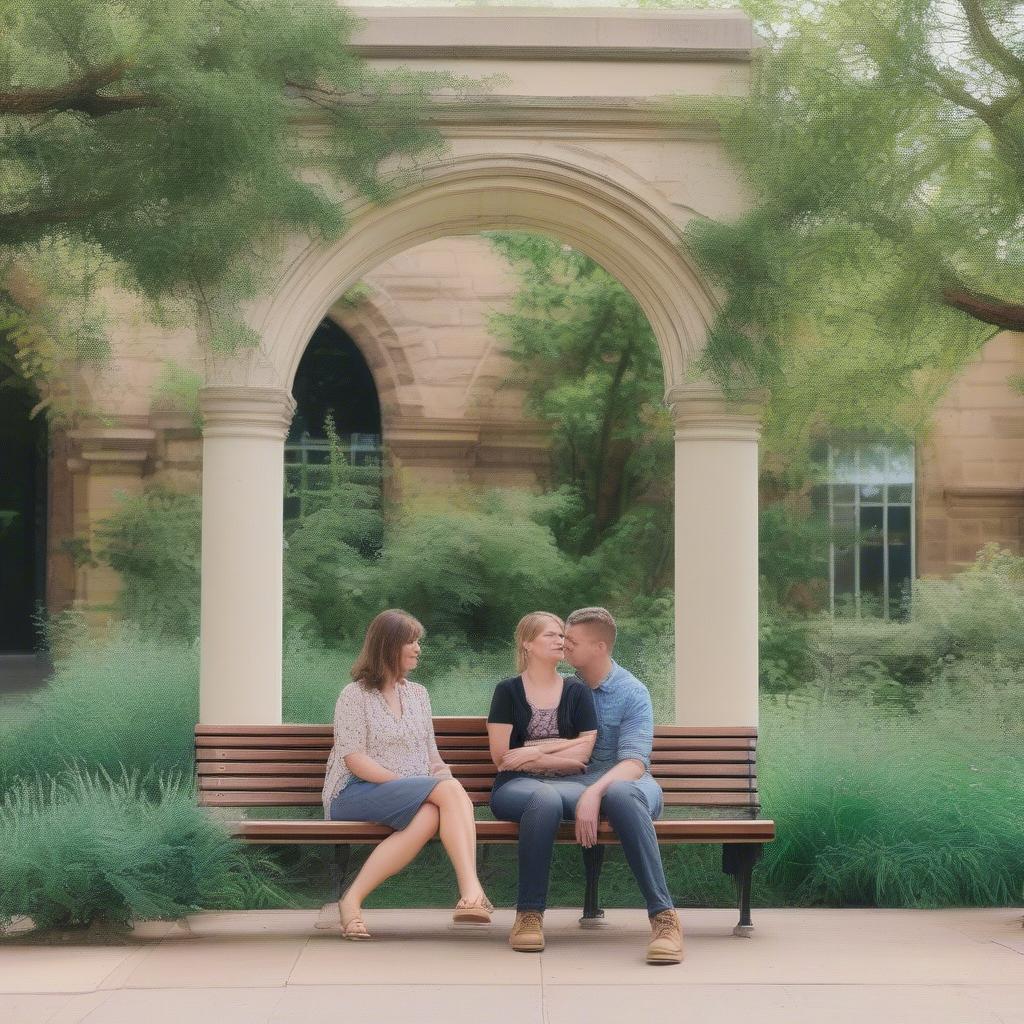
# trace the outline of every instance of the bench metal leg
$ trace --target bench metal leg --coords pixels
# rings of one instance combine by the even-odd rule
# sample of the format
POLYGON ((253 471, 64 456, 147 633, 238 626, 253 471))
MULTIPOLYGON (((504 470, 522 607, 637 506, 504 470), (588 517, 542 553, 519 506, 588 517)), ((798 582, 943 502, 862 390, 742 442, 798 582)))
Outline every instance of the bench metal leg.
POLYGON ((346 880, 351 849, 350 844, 334 844, 330 868, 330 875, 333 901, 339 900, 344 890, 346 880))
POLYGON ((750 907, 753 868, 762 855, 763 849, 762 844, 723 844, 723 872, 733 876, 736 884, 740 917, 739 922, 734 929, 734 934, 743 937, 750 937, 753 931, 750 907))
POLYGON ((600 927, 605 925, 604 912, 599 905, 599 887, 600 875, 605 855, 605 846, 596 845, 589 848, 582 848, 582 852, 586 876, 583 914, 579 921, 581 927, 588 928, 600 927))

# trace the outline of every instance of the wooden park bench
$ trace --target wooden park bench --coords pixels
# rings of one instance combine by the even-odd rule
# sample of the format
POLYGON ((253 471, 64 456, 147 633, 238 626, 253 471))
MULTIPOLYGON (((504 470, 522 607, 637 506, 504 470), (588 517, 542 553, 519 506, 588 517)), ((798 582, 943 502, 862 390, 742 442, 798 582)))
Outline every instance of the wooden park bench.
MULTIPOLYGON (((752 929, 750 903, 752 871, 764 844, 774 838, 774 821, 759 818, 756 760, 756 728, 716 728, 656 727, 651 771, 665 792, 665 816, 654 823, 659 844, 723 844, 723 871, 735 878, 740 916, 735 934, 748 935, 752 929)), ((334 741, 331 725, 200 726, 196 727, 196 767, 200 803, 214 807, 320 807, 327 757, 334 741)), ((231 823, 232 834, 244 842, 258 844, 329 844, 335 847, 332 872, 336 895, 343 889, 351 845, 374 845, 391 833, 387 827, 363 822, 328 821, 318 818, 246 819, 231 823)), ((478 717, 440 717, 433 719, 438 749, 476 805, 487 805, 496 770, 489 756, 485 719, 478 717)), ((601 821, 596 848, 583 851, 586 877, 582 925, 598 924, 603 916, 597 894, 605 846, 618 841, 607 822, 601 821)), ((511 844, 517 841, 518 824, 491 820, 477 820, 477 837, 480 844, 511 844)), ((575 843, 572 824, 561 827, 559 843, 575 843)))

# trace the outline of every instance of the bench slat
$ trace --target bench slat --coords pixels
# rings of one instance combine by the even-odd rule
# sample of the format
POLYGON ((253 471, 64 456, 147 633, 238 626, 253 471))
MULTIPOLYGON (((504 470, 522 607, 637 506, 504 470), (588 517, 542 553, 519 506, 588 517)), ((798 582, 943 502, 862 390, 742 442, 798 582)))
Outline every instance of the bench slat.
POLYGON ((197 762, 231 760, 260 762, 273 761, 298 761, 326 763, 329 755, 329 749, 316 750, 304 749, 237 748, 236 748, 198 748, 196 752, 197 762))
MULTIPOLYGON (((334 728, 328 724, 246 725, 208 725, 200 724, 195 727, 195 736, 252 736, 275 737, 290 735, 332 738, 334 728)), ((660 725, 655 728, 655 737, 746 737, 757 738, 757 729, 753 727, 696 727, 673 725, 660 725)), ((486 721, 480 717, 464 717, 438 716, 433 719, 436 736, 458 735, 475 736, 486 735, 486 721)))
MULTIPOLYGON (((302 843, 375 842, 387 837, 392 830, 372 823, 352 822, 250 820, 233 823, 232 831, 237 837, 260 842, 302 843)), ((709 819, 682 821, 661 820, 654 823, 659 842, 768 842, 775 836, 775 823, 768 819, 747 820, 709 819)), ((478 841, 483 842, 515 842, 519 827, 512 822, 478 821, 477 826, 478 841)), ((600 843, 618 842, 608 822, 599 822, 598 837, 600 843)), ((560 828, 558 842, 576 843, 572 825, 560 828)))
MULTIPOLYGON (((321 791, 324 783, 323 773, 316 775, 311 774, 278 776, 203 775, 199 777, 199 788, 204 791, 259 791, 268 793, 282 791, 311 790, 321 791)), ((662 790, 666 793, 680 792, 697 793, 738 792, 757 792, 743 779, 716 779, 712 781, 701 779, 659 779, 662 790)), ((490 793, 494 777, 457 776, 467 791, 490 793)))
MULTIPOLYGON (((265 738, 265 745, 269 748, 301 748, 330 749, 333 744, 333 740, 330 734, 313 736, 309 735, 274 734, 265 738)), ((222 735, 197 737, 196 742, 197 749, 212 747, 231 748, 237 747, 244 748, 254 746, 254 736, 248 734, 238 735, 222 735)))
MULTIPOLYGON (((216 749, 248 749, 289 750, 298 748, 304 750, 329 752, 334 743, 331 736, 290 735, 267 737, 262 744, 256 742, 263 738, 250 735, 209 735, 196 738, 197 751, 216 749)), ((720 751, 753 751, 756 747, 756 740, 741 738, 714 739, 706 738, 666 738, 656 737, 653 742, 653 750, 657 753, 720 751)), ((485 736, 441 736, 436 738, 439 750, 443 752, 450 750, 471 750, 488 751, 488 742, 485 736)))
MULTIPOLYGON (((201 761, 196 764, 198 776, 219 775, 309 775, 318 774, 322 780, 326 763, 314 763, 307 760, 303 762, 218 761, 201 761)), ((656 764, 653 772, 654 778, 699 777, 714 777, 746 779, 757 777, 750 764, 656 764)), ((489 763, 480 762, 471 764, 454 764, 452 769, 460 776, 464 773, 493 777, 497 770, 489 763)))
MULTIPOLYGON (((254 762, 283 761, 326 762, 329 755, 329 748, 316 749, 304 748, 201 747, 196 750, 197 761, 244 761, 254 762)), ((655 750, 652 755, 652 765, 717 763, 754 764, 753 752, 726 750, 689 750, 673 751, 655 750)), ((471 750, 445 750, 445 760, 451 763, 483 762, 490 763, 490 755, 486 749, 471 750)))
MULTIPOLYGON (((322 803, 321 786, 309 789, 293 789, 269 791, 203 789, 199 791, 199 801, 202 805, 231 807, 280 806, 316 806, 322 803)), ((753 807, 759 806, 756 794, 710 792, 692 793, 666 792, 663 799, 664 806, 716 807, 720 806, 753 807)), ((468 795, 475 806, 489 805, 490 791, 469 791, 468 795)))
POLYGON ((197 774, 200 778, 225 775, 243 776, 292 775, 317 775, 323 781, 325 774, 325 763, 292 762, 238 762, 216 761, 214 762, 197 762, 197 774))

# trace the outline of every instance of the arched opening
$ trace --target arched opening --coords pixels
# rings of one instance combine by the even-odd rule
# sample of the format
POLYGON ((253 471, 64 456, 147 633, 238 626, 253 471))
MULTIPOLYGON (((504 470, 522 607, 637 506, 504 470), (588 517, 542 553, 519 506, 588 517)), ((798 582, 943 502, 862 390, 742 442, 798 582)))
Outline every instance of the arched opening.
MULTIPOLYGON (((618 166, 546 145, 543 154, 468 154, 427 169, 419 186, 386 205, 354 208, 349 232, 329 245, 312 243, 290 261, 274 293, 250 311, 250 323, 263 339, 259 354, 218 369, 204 392, 204 533, 201 713, 204 723, 238 721, 238 706, 247 707, 249 721, 280 721, 282 681, 281 441, 294 408, 289 392, 310 337, 337 300, 382 262, 420 243, 450 236, 513 230, 548 235, 595 260, 631 294, 646 318, 658 346, 674 425, 674 624, 676 721, 695 726, 757 723, 757 472, 758 412, 754 403, 730 404, 716 388, 692 375, 717 300, 680 246, 682 227, 690 215, 673 206, 657 188, 618 166), (247 530, 240 535, 232 525, 244 514, 247 530), (254 631, 263 638, 257 648, 251 642, 254 631)), ((439 440, 458 442, 458 430, 445 428, 439 440)), ((409 548, 417 559, 431 547, 409 548)))
POLYGON ((349 335, 330 318, 325 318, 314 332, 302 356, 292 387, 296 408, 285 444, 285 521, 300 520, 308 510, 310 497, 323 487, 332 453, 339 451, 351 466, 371 471, 360 475, 379 478, 382 437, 380 401, 373 376, 361 351, 349 335))
POLYGON ((45 415, 30 415, 39 398, 35 388, 20 375, 12 346, 0 337, 0 392, 5 396, 0 405, 0 653, 27 653, 36 647, 34 616, 45 600, 46 574, 47 449, 48 433, 45 415))

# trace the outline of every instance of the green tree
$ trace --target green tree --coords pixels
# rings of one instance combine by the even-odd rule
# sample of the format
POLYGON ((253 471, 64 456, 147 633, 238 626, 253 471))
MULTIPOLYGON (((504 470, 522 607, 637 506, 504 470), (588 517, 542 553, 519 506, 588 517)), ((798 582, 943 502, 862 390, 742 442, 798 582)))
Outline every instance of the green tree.
POLYGON ((741 169, 755 201, 747 214, 730 224, 703 220, 690 225, 688 243, 704 269, 728 294, 707 347, 707 366, 728 386, 766 385, 771 389, 767 445, 793 459, 808 451, 808 438, 828 431, 912 434, 924 424, 947 382, 997 329, 1024 329, 1022 169, 1024 157, 1024 41, 1018 3, 999 0, 820 0, 747 0, 768 45, 758 55, 750 100, 679 101, 692 116, 696 107, 719 122, 727 150, 741 169))
POLYGON ((372 70, 348 45, 358 20, 331 0, 0 0, 0 320, 17 345, 25 375, 46 381, 70 360, 102 358, 106 348, 103 311, 95 299, 102 285, 116 283, 162 304, 161 315, 186 316, 210 345, 227 350, 255 341, 236 311, 240 301, 257 293, 284 235, 298 230, 329 239, 344 231, 349 199, 383 200, 414 171, 417 157, 440 147, 441 138, 419 116, 429 90, 458 84, 448 76, 372 70))
POLYGON ((307 468, 319 473, 305 485, 288 480, 287 493, 300 498, 298 519, 285 523, 284 592, 288 626, 303 629, 330 643, 354 638, 364 629, 378 604, 381 585, 376 557, 380 551, 384 523, 381 505, 380 468, 353 466, 345 454, 332 416, 328 415, 323 426, 329 443, 327 464, 307 468))
POLYGON ((660 568, 670 561, 670 488, 672 476, 671 430, 663 401, 664 390, 659 349, 647 320, 636 300, 619 282, 589 257, 546 237, 515 233, 494 233, 489 236, 495 248, 513 264, 522 282, 509 312, 492 315, 490 327, 520 368, 519 375, 527 387, 528 410, 553 426, 553 484, 571 488, 576 497, 556 529, 562 546, 575 554, 590 554, 603 543, 631 546, 641 539, 654 548, 646 564, 660 568))

